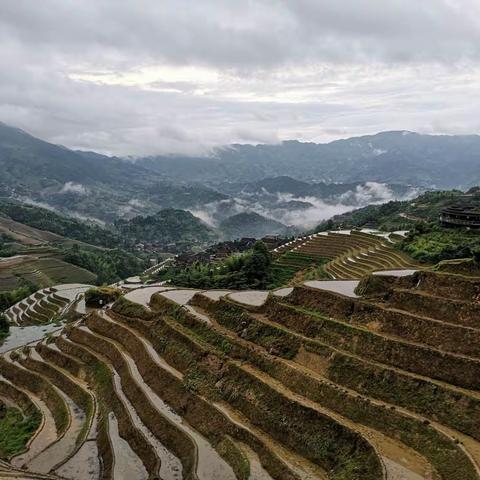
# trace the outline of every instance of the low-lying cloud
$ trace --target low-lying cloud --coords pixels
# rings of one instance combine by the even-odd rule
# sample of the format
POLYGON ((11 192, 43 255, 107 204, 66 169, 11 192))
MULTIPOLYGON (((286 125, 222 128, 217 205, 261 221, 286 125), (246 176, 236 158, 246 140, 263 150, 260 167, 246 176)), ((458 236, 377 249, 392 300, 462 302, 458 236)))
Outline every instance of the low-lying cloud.
POLYGON ((266 217, 280 222, 287 226, 293 226, 300 230, 309 230, 323 221, 340 214, 372 204, 379 204, 394 200, 405 200, 413 198, 420 193, 416 188, 409 188, 402 194, 397 194, 386 184, 375 182, 366 182, 349 191, 332 198, 321 198, 309 195, 301 196, 291 194, 277 193, 273 194, 265 191, 260 195, 245 191, 243 195, 229 199, 209 203, 201 207, 190 209, 191 213, 212 227, 218 227, 221 221, 229 216, 244 212, 254 212, 266 217), (289 205, 295 205, 295 202, 300 202, 301 208, 289 208, 289 205))
POLYGON ((60 191, 60 193, 72 193, 80 195, 86 195, 88 192, 87 188, 83 185, 75 182, 70 181, 65 183, 60 191))

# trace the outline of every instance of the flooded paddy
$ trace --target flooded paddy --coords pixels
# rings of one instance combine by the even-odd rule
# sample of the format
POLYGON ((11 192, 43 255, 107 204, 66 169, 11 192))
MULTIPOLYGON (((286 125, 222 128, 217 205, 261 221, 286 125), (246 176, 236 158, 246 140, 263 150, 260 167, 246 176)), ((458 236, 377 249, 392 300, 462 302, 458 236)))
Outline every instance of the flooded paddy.
POLYGON ((373 272, 373 275, 380 275, 393 276, 400 277, 412 275, 414 273, 418 271, 419 270, 413 269, 397 269, 395 270, 389 270, 377 271, 373 272))
POLYGON ((97 480, 100 476, 100 463, 98 450, 96 440, 92 440, 90 439, 85 442, 74 456, 63 465, 55 471, 57 474, 65 478, 73 480, 97 480))
POLYGON ((282 288, 275 290, 272 292, 274 296, 281 297, 285 297, 289 295, 289 294, 293 292, 293 287, 285 287, 287 288, 282 288))
POLYGON ((41 473, 47 473, 58 464, 65 460, 68 456, 74 452, 78 436, 86 419, 84 412, 67 396, 61 390, 57 389, 57 392, 62 396, 68 407, 70 416, 70 426, 62 437, 56 442, 42 452, 29 463, 29 469, 41 473))
POLYGON ((260 306, 264 304, 267 299, 269 292, 267 291, 257 291, 251 290, 253 291, 245 291, 237 292, 229 294, 227 298, 239 303, 252 306, 260 306))
MULTIPOLYGON (((181 480, 184 473, 180 459, 174 453, 177 439, 165 435, 155 422, 164 424, 186 443, 186 457, 188 462, 195 458, 193 469, 198 480, 235 480, 234 471, 212 446, 226 434, 242 454, 240 460, 247 459, 251 470, 240 476, 249 480, 271 480, 284 473, 300 480, 326 480, 335 464, 312 463, 311 458, 291 444, 288 435, 303 430, 310 436, 308 422, 302 417, 279 434, 275 424, 264 423, 258 412, 274 412, 278 405, 274 401, 263 404, 261 393, 275 391, 275 400, 279 399, 279 418, 287 421, 309 407, 323 412, 322 415, 330 418, 327 425, 334 425, 335 431, 342 427, 351 432, 341 449, 362 445, 366 456, 357 460, 364 467, 366 458, 373 463, 376 458, 380 466, 375 475, 367 478, 385 478, 389 480, 433 480, 437 470, 442 473, 437 476, 454 480, 467 480, 463 475, 456 477, 448 473, 469 463, 478 463, 479 442, 463 433, 440 426, 433 417, 438 413, 441 421, 451 422, 444 414, 442 405, 427 406, 436 410, 433 413, 416 411, 424 407, 392 401, 392 406, 369 395, 369 391, 356 391, 343 379, 350 374, 350 363, 335 365, 345 377, 335 380, 326 375, 332 358, 330 351, 343 350, 342 356, 353 358, 349 350, 355 348, 356 361, 372 365, 370 351, 362 351, 362 345, 339 344, 335 338, 324 335, 328 347, 327 355, 307 351, 303 348, 284 365, 292 375, 287 377, 279 362, 279 373, 270 377, 267 355, 277 355, 272 348, 272 354, 253 335, 249 339, 237 339, 217 322, 210 323, 209 316, 214 319, 222 304, 204 301, 201 308, 188 303, 196 292, 216 302, 223 297, 238 302, 233 311, 245 312, 261 324, 276 326, 277 315, 273 309, 249 309, 248 306, 260 306, 267 300, 269 291, 236 291, 227 290, 200 291, 195 289, 165 287, 162 285, 149 285, 126 290, 126 299, 147 306, 153 294, 160 294, 182 305, 181 311, 187 311, 209 324, 208 328, 201 327, 200 322, 182 322, 180 317, 172 316, 164 321, 168 328, 162 328, 156 336, 152 323, 133 316, 132 318, 118 316, 108 310, 97 310, 97 316, 71 324, 74 332, 79 328, 110 343, 115 350, 113 354, 107 344, 69 334, 71 349, 59 342, 48 346, 58 354, 64 350, 64 361, 81 379, 74 379, 99 400, 102 412, 108 413, 113 405, 98 395, 97 385, 92 383, 91 376, 85 376, 90 361, 87 352, 97 355, 112 370, 113 388, 108 391, 118 399, 140 436, 126 434, 121 438, 123 416, 111 414, 107 424, 114 451, 112 480, 181 480), (192 363, 182 363, 189 346, 198 339, 199 356, 204 351, 209 354, 201 366, 221 380, 215 384, 222 396, 208 398, 214 407, 228 419, 206 414, 213 410, 196 410, 186 421, 184 418, 193 399, 202 397, 202 390, 190 390, 188 400, 183 404, 183 398, 170 396, 172 392, 182 394, 181 383, 195 388, 214 388, 188 369, 192 363), (237 351, 217 353, 213 349, 200 349, 202 341, 208 347, 211 332, 233 344, 250 341, 252 347, 266 353, 237 358, 237 351), (423 456, 402 440, 415 434, 415 442, 437 442, 438 432, 444 432, 450 441, 438 440, 439 449, 447 445, 444 458, 423 456), (368 403, 372 415, 382 411, 388 421, 383 425, 375 419, 357 416, 368 403), (348 402, 331 400, 326 396, 319 399, 316 388, 321 384, 325 392, 337 395, 336 400, 348 396, 348 402), (296 375, 308 378, 308 386, 297 392, 297 384, 289 379, 296 375), (404 415, 415 428, 412 433, 403 428, 404 415), (252 375, 258 376, 258 387, 252 388, 252 375), (148 455, 135 442, 139 438, 141 444, 147 447, 148 455), (276 464, 272 466, 266 453, 270 452, 276 464), (234 370, 219 369, 225 365, 237 367, 234 370), (239 383, 245 371, 249 381, 239 383), (175 384, 171 392, 167 380, 175 384), (363 445, 358 440, 360 436, 367 441, 363 445), (249 436, 238 433, 242 428, 249 436), (197 431, 208 432, 208 438, 197 431), (321 400, 328 399, 324 408, 321 400), (239 429, 230 430, 234 423, 239 429), (261 312, 259 315, 252 314, 253 310, 261 312), (72 365, 68 364, 68 357, 73 360, 72 365)), ((17 457, 12 461, 21 467, 25 465, 29 471, 51 472, 67 480, 97 480, 102 474, 93 426, 85 442, 83 440, 77 452, 72 440, 77 439, 80 425, 86 420, 76 405, 64 395, 73 422, 62 437, 58 438, 52 416, 45 405, 41 406, 32 394, 26 392, 44 413, 45 423, 31 442, 32 451, 17 457), (54 464, 57 458, 66 463, 54 464)), ((320 289, 354 298, 358 280, 319 280, 305 282, 304 286, 319 290, 306 290, 304 306, 307 311, 321 294, 320 289)), ((272 305, 293 306, 291 323, 270 330, 274 342, 286 331, 292 338, 296 336, 295 307, 303 298, 291 295, 293 287, 285 287, 270 292, 272 305)), ((388 357, 375 364, 379 371, 395 372, 406 383, 418 373, 409 365, 405 372, 388 357)), ((329 333, 341 322, 343 331, 353 332, 351 337, 361 328, 340 318, 338 322, 324 322, 323 328, 329 333)), ((31 351, 31 359, 63 365, 61 356, 31 351)), ((416 270, 407 267, 376 272, 377 275, 409 275, 416 270)), ((356 263, 359 271, 365 257, 348 253, 343 258, 347 266, 356 263)), ((470 411, 461 412, 460 407, 453 402, 448 407, 468 425, 470 411)), ((444 393, 450 388, 448 383, 435 382, 431 384, 435 390, 444 393)), ((18 331, 39 330, 43 338, 49 325, 26 327, 18 331)), ((454 383, 455 396, 464 402, 468 394, 454 383)), ((384 341, 381 335, 370 336, 380 346, 384 341)), ((309 446, 315 443, 315 437, 304 435, 309 446)), ((452 352, 447 350, 443 360, 447 365, 452 352)), ((401 340, 405 350, 412 348, 407 340, 401 340)), ((329 452, 336 452, 337 443, 334 442, 329 452)), ((443 328, 443 322, 436 323, 432 328, 443 328)), ((361 304, 375 301, 365 297, 361 304)), ((58 326, 51 334, 56 335, 61 332, 58 326)), ((460 326, 453 333, 460 336, 460 326)), ((420 315, 417 323, 426 322, 420 315)), ((389 337, 388 343, 399 341, 389 337)), ((477 477, 470 475, 468 480, 475 480, 477 477)), ((429 377, 421 377, 426 384, 429 377)), ((32 300, 25 301, 31 308, 32 300)), ((319 452, 324 453, 319 442, 319 452)), ((34 473, 24 475, 34 478, 34 473)), ((347 470, 344 478, 350 478, 347 470)), ((381 268, 381 262, 374 267, 381 268)))
MULTIPOLYGON (((220 456, 208 441, 188 424, 184 421, 182 417, 172 410, 172 408, 163 401, 144 380, 138 369, 134 360, 119 344, 113 341, 109 340, 117 346, 128 365, 132 376, 150 401, 161 414, 191 438, 198 450, 198 455, 197 474, 200 480, 235 480, 235 476, 231 468, 220 456)), ((94 335, 98 335, 82 325, 82 329, 94 335)))
POLYGON ((308 287, 331 291, 337 293, 354 298, 358 298, 358 295, 355 294, 355 290, 359 283, 359 280, 328 280, 324 281, 308 281, 303 284, 308 287))
POLYGON ((57 324, 51 323, 50 324, 26 326, 22 327, 16 326, 11 326, 9 335, 0 346, 0 354, 23 346, 42 339, 48 335, 60 329, 65 325, 65 320, 57 324))
POLYGON ((201 294, 208 298, 212 300, 218 301, 220 298, 229 294, 233 292, 230 290, 207 290, 209 291, 205 291, 201 292, 201 294))
POLYGON ((195 294, 200 292, 200 290, 178 289, 174 289, 159 293, 164 297, 169 299, 180 305, 184 305, 188 303, 192 299, 195 294))
POLYGON ((80 284, 63 284, 55 286, 56 291, 55 293, 59 296, 71 302, 77 299, 78 295, 85 293, 92 285, 80 284))
POLYGON ((109 429, 109 435, 112 445, 114 453, 114 463, 113 480, 148 480, 148 474, 141 460, 132 449, 127 441, 120 436, 118 428, 118 422, 113 412, 110 412, 108 419, 109 429))
POLYGON ((163 480, 182 480, 182 465, 179 459, 168 450, 152 433, 139 417, 135 409, 124 393, 121 382, 121 378, 115 370, 114 372, 114 383, 117 394, 129 413, 135 426, 141 431, 144 436, 153 447, 160 458, 161 462, 161 468, 160 475, 163 480))
POLYGON ((169 290, 171 289, 171 287, 157 286, 149 287, 140 288, 132 290, 125 294, 125 299, 137 303, 146 307, 149 307, 150 300, 153 294, 169 290))

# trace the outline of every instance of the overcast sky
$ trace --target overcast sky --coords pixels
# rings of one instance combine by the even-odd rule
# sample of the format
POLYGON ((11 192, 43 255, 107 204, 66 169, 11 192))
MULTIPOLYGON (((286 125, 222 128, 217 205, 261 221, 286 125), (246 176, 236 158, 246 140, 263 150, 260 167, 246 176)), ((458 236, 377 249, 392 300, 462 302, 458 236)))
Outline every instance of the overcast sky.
POLYGON ((260 0, 0 0, 0 121, 20 127, 46 140, 71 147, 124 155, 143 155, 174 152, 191 153, 207 152, 212 146, 231 143, 272 143, 287 139, 322 142, 355 135, 402 128, 427 133, 480 133, 480 0, 260 0))

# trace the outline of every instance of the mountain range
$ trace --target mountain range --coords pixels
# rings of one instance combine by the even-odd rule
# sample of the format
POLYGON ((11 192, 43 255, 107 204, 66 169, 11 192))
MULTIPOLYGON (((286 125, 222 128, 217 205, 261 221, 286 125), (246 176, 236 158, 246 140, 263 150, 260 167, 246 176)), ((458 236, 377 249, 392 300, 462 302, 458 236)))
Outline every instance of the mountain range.
POLYGON ((238 233, 237 225, 244 225, 244 232, 279 232, 290 226, 300 229, 310 228, 330 216, 375 203, 412 198, 426 189, 459 187, 466 188, 480 182, 480 136, 432 136, 403 131, 382 133, 323 144, 289 141, 276 145, 234 145, 214 150, 209 157, 158 156, 131 160, 88 152, 76 151, 38 139, 19 129, 0 123, 0 196, 52 209, 78 218, 113 224, 117 221, 156 215, 160 210, 172 209, 189 211, 214 230, 224 228, 227 239, 238 233))
POLYGON ((160 156, 141 159, 136 163, 177 180, 182 178, 182 172, 189 171, 197 181, 218 183, 234 179, 240 182, 251 182, 262 178, 286 175, 310 182, 343 183, 374 181, 384 183, 395 183, 410 184, 427 188, 468 188, 478 183, 480 176, 480 135, 424 135, 407 131, 390 131, 376 134, 334 141, 326 144, 304 143, 297 141, 286 141, 276 145, 233 145, 215 150, 209 158, 203 158, 160 156))

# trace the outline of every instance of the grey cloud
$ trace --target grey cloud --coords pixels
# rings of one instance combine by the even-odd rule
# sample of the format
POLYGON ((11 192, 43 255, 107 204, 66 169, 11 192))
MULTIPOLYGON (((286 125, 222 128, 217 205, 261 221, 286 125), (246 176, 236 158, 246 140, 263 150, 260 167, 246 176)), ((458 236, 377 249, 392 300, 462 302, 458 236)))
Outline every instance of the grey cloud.
POLYGON ((121 66, 147 60, 172 62, 178 64, 200 63, 233 68, 270 66, 288 61, 301 62, 303 58, 320 61, 382 60, 397 61, 415 60, 456 61, 460 58, 478 58, 480 51, 479 13, 480 7, 476 0, 424 0, 420 2, 413 0, 346 0, 339 2, 324 0, 258 0, 254 2, 175 0, 170 1, 138 0, 134 3, 111 0, 45 0, 40 3, 35 0, 3 0, 0 5, 0 22, 4 36, 25 43, 35 44, 39 54, 48 54, 74 55, 91 60, 100 53, 98 60, 121 66))
POLYGON ((480 107, 480 5, 477 0, 346 0, 339 2, 323 0, 300 0, 240 2, 233 0, 186 0, 121 2, 114 0, 3 0, 0 4, 0 119, 55 143, 121 155, 144 155, 164 153, 208 154, 212 148, 221 144, 271 142, 292 138, 308 141, 328 141, 336 138, 391 129, 406 129, 429 133, 478 132, 478 111, 480 107), (174 70, 174 74, 154 72, 158 66, 174 70), (174 69, 193 68, 191 73, 174 69))

